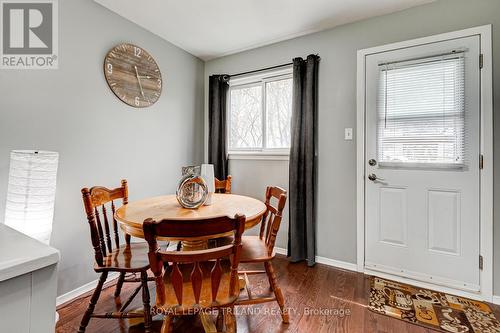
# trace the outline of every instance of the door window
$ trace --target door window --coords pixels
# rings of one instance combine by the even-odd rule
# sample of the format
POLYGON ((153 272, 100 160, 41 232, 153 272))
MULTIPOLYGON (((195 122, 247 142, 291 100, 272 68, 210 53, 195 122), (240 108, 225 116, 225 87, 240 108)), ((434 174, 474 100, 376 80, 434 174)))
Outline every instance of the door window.
POLYGON ((455 52, 444 56, 432 57, 410 61, 386 63, 379 65, 379 76, 377 110, 378 117, 377 132, 377 154, 380 165, 411 166, 450 167, 454 168, 463 166, 465 162, 464 140, 465 134, 465 117, 464 84, 465 70, 463 52, 455 52))

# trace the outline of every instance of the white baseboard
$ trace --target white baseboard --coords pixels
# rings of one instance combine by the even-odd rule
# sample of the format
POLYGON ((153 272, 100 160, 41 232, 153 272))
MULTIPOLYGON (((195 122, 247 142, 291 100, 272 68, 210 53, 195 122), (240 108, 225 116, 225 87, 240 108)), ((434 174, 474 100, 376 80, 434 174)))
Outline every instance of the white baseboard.
MULTIPOLYGON (((90 282, 86 284, 64 294, 57 297, 56 302, 56 306, 58 307, 61 305, 76 299, 82 295, 90 291, 94 290, 98 283, 99 279, 90 282)), ((115 279, 119 277, 119 273, 114 272, 109 274, 105 284, 105 287, 115 279)), ((168 247, 169 250, 175 250, 177 246, 177 242, 171 242, 168 247)), ((145 241, 134 241, 134 238, 132 238, 132 243, 142 243, 145 241)))
POLYGON ((284 248, 274 247, 274 252, 281 255, 285 255, 286 257, 287 253, 287 249, 284 248))
MULTIPOLYGON (((347 262, 328 258, 320 256, 316 256, 316 262, 322 264, 324 264, 329 266, 352 271, 357 271, 357 265, 354 263, 347 262)), ((287 255, 287 249, 283 248, 275 247, 274 250, 275 253, 283 255, 287 255)))
MULTIPOLYGON (((322 264, 337 268, 358 272, 357 264, 333 259, 328 258, 319 256, 316 256, 316 262, 322 264)), ((450 289, 446 288, 441 291, 473 299, 484 301, 490 301, 494 304, 500 305, 500 296, 493 295, 491 300, 489 299, 484 299, 479 295, 454 289, 450 289)), ((275 247, 274 250, 275 254, 287 255, 287 249, 283 248, 275 247)), ((430 284, 420 285, 425 288, 435 289, 440 287, 435 285, 430 284)), ((412 280, 405 280, 401 282, 419 285, 419 283, 412 280)), ((394 280, 398 280, 397 277, 391 276, 380 276, 382 277, 394 280)), ((360 273, 366 273, 361 271, 360 273)))
MULTIPOLYGON (((56 302, 56 307, 73 300, 86 293, 90 291, 94 290, 98 283, 99 279, 90 282, 73 290, 61 295, 57 297, 56 302)), ((107 278, 106 283, 107 284, 111 282, 119 276, 119 273, 110 273, 107 278)))
MULTIPOLYGON (((98 283, 98 279, 97 279, 66 293, 57 297, 56 302, 56 306, 58 307, 63 304, 71 301, 90 291, 94 290, 98 283)), ((327 265, 333 267, 357 272, 357 265, 353 263, 337 260, 319 256, 316 256, 316 262, 318 263, 327 265)), ((287 255, 287 249, 283 248, 275 247, 274 250, 275 253, 283 255, 287 255)), ((108 284, 118 277, 120 275, 117 273, 111 273, 108 277, 106 284, 108 284)), ((495 304, 500 305, 500 296, 493 295, 492 299, 492 303, 495 304)), ((461 296, 472 298, 470 294, 467 293, 461 296)))
POLYGON ((347 262, 328 258, 319 256, 316 256, 316 262, 322 264, 346 270, 357 272, 357 265, 354 263, 347 262))

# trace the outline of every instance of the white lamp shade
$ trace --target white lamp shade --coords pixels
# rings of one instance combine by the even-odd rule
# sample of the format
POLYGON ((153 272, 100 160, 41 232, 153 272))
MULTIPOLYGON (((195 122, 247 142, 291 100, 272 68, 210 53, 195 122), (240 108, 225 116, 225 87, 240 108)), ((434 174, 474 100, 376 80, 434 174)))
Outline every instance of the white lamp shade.
POLYGON ((214 172, 214 168, 213 164, 202 164, 201 166, 201 170, 200 174, 204 179, 207 185, 209 194, 210 193, 214 193, 215 191, 215 183, 214 172))
POLYGON ((48 244, 51 236, 56 188, 56 182, 58 163, 58 152, 40 151, 16 150, 11 152, 8 188, 5 216, 5 224, 40 241, 48 244))

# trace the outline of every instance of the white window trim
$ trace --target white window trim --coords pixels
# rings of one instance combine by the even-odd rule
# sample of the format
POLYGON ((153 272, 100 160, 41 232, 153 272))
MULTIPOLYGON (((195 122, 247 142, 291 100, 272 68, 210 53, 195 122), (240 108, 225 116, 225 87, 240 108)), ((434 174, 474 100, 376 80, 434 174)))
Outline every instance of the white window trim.
POLYGON ((266 95, 265 84, 269 82, 277 81, 285 79, 291 79, 293 74, 293 68, 291 65, 283 68, 260 72, 239 77, 232 79, 230 79, 229 84, 230 87, 228 92, 227 105, 228 114, 227 115, 227 128, 228 138, 227 142, 228 158, 231 159, 243 159, 247 160, 251 159, 260 160, 288 160, 289 149, 277 148, 266 148, 267 133, 266 118, 267 113, 266 106, 266 95), (249 148, 231 149, 229 146, 229 137, 231 130, 230 94, 232 88, 258 86, 259 84, 262 88, 262 144, 264 148, 249 148))
POLYGON ((271 150, 252 151, 235 151, 229 152, 228 157, 229 160, 284 160, 289 161, 289 150, 283 150, 278 150, 269 151, 271 150))
MULTIPOLYGON (((411 279, 410 283, 455 294, 461 296, 491 302, 500 298, 493 296, 493 100, 492 77, 492 25, 485 25, 477 27, 391 44, 360 50, 357 55, 357 267, 359 272, 367 272, 364 265, 365 253, 365 190, 364 186, 365 162, 365 58, 371 54, 453 39, 471 36, 481 36, 481 47, 480 52, 483 56, 483 67, 481 71, 481 95, 480 99, 481 107, 480 111, 481 125, 481 140, 480 153, 484 156, 483 168, 480 175, 480 254, 483 258, 483 268, 480 272, 480 293, 468 292, 453 288, 441 287, 418 282, 411 279)), ((392 274, 389 278, 396 279, 392 274)))

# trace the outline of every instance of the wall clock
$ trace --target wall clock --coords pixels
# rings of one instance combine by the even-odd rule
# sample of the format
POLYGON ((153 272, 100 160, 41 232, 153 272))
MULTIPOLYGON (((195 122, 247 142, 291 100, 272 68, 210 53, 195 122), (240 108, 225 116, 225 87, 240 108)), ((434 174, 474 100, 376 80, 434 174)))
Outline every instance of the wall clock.
POLYGON ((162 88, 162 79, 160 70, 157 64, 151 55, 141 47, 127 43, 123 43, 116 46, 109 51, 106 56, 104 62, 104 72, 106 80, 110 88, 117 97, 125 103, 134 107, 141 108, 150 106, 158 100, 161 94, 162 88))

